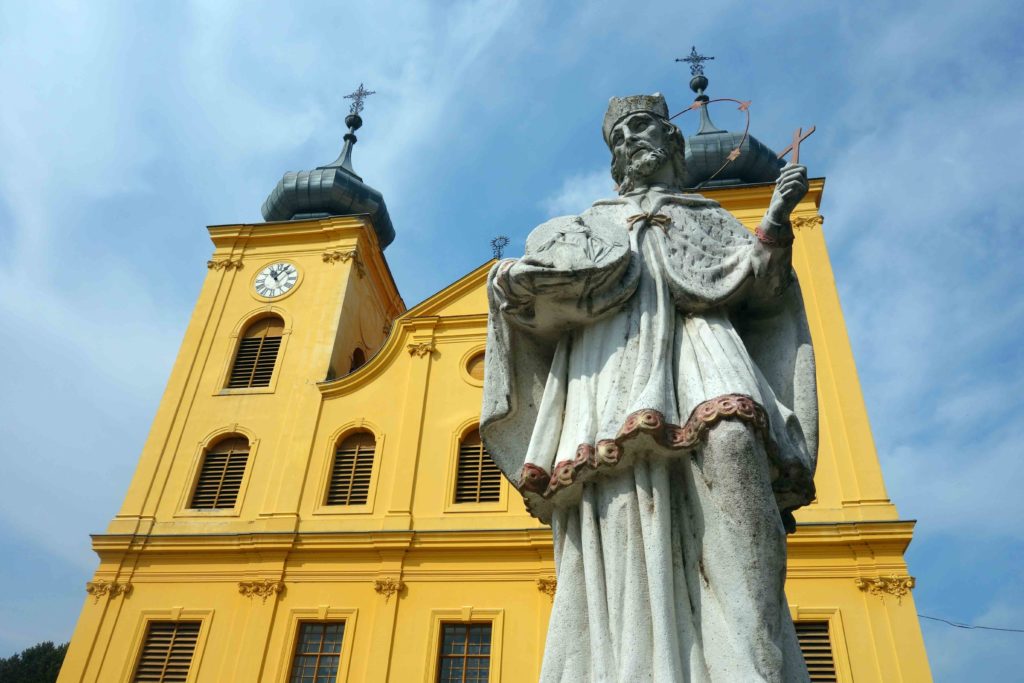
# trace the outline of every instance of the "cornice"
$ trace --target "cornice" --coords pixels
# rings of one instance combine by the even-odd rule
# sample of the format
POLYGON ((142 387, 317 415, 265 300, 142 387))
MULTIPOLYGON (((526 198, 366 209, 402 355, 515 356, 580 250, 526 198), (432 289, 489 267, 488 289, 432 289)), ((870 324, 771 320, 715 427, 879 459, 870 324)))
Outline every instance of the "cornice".
POLYGON ((399 316, 406 308, 384 256, 370 218, 366 214, 294 221, 284 221, 249 224, 235 224, 208 226, 210 237, 215 247, 215 254, 209 263, 220 264, 223 260, 238 263, 233 267, 240 267, 247 251, 272 247, 276 249, 286 245, 296 253, 321 251, 326 263, 344 259, 333 254, 349 254, 350 258, 359 254, 355 265, 360 276, 370 275, 385 300, 389 316, 399 316))
MULTIPOLYGON (((307 532, 262 532, 231 534, 196 534, 139 536, 98 534, 93 536, 93 549, 99 553, 134 552, 179 554, 184 553, 293 552, 297 551, 364 552, 370 554, 394 551, 410 552, 504 550, 509 551, 551 549, 551 529, 539 528, 458 530, 307 532)), ((892 521, 798 524, 797 533, 787 537, 791 559, 838 557, 868 551, 867 555, 888 552, 898 557, 904 552, 912 537, 915 521, 892 521)))
POLYGON ((337 379, 318 383, 317 387, 324 398, 346 395, 372 382, 384 372, 403 352, 409 353, 408 346, 432 343, 434 329, 438 326, 440 318, 411 318, 404 314, 395 321, 382 347, 359 368, 355 371, 337 379))
POLYGON ((368 231, 373 237, 373 242, 376 247, 376 240, 368 215, 354 215, 356 216, 333 217, 307 220, 213 225, 207 227, 212 242, 218 247, 229 247, 245 245, 257 245, 264 242, 277 242, 283 239, 306 241, 299 238, 312 238, 328 240, 355 236, 362 231, 368 231))

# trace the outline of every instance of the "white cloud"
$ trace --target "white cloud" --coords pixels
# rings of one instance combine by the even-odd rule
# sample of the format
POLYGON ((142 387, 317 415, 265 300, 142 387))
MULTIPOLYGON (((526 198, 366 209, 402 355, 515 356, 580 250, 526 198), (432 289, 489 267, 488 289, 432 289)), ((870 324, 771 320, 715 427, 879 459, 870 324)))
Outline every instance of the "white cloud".
POLYGON ((564 180, 560 189, 542 202, 543 209, 548 216, 576 215, 589 208, 594 201, 615 195, 614 184, 609 169, 606 168, 572 175, 564 180))

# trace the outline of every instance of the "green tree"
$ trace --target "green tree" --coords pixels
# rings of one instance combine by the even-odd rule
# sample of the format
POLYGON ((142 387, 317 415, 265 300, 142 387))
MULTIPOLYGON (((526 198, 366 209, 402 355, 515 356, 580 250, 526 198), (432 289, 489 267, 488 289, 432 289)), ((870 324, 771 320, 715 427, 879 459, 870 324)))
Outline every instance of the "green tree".
POLYGON ((68 643, 57 646, 52 642, 46 641, 30 647, 23 651, 8 658, 0 658, 0 683, 55 683, 68 648, 68 643))

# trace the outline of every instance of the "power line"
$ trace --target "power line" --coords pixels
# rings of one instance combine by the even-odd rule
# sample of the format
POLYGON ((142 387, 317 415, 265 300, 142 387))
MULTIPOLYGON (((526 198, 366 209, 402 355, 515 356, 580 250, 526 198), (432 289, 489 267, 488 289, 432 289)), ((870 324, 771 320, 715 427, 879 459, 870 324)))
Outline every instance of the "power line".
POLYGON ((926 615, 918 613, 918 617, 944 623, 951 626, 963 629, 978 630, 985 630, 1020 633, 1024 633, 1024 629, 1008 628, 994 627, 978 625, 973 625, 956 622, 941 618, 926 615))

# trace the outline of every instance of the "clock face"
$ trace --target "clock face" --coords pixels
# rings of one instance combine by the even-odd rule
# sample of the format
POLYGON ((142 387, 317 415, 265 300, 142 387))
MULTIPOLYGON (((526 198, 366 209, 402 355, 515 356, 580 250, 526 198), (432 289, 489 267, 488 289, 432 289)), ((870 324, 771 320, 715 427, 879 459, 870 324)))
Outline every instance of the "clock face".
POLYGON ((277 262, 264 267, 258 274, 254 282, 255 291, 261 296, 268 298, 273 298, 283 295, 293 288, 298 279, 298 270, 293 264, 286 262, 277 262))

